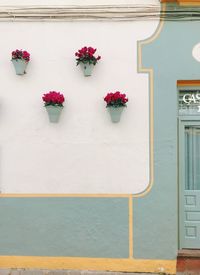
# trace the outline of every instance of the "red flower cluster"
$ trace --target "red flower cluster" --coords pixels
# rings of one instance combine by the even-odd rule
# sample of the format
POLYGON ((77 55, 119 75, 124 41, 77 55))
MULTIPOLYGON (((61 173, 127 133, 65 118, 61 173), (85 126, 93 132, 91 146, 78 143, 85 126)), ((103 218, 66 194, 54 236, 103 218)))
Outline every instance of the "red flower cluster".
POLYGON ((77 60, 77 66, 80 62, 85 63, 87 63, 95 65, 97 62, 97 61, 101 59, 101 56, 95 57, 94 55, 96 51, 97 50, 91 47, 86 47, 86 46, 82 48, 75 53, 75 56, 77 56, 76 62, 77 60))
POLYGON ((107 94, 104 99, 105 102, 106 100, 107 106, 105 107, 112 107, 110 106, 115 107, 126 106, 127 101, 128 103, 128 98, 126 98, 126 94, 123 94, 118 91, 117 91, 113 93, 112 92, 107 94))
POLYGON ((27 51, 19 50, 18 49, 12 52, 12 59, 22 59, 28 62, 30 61, 30 55, 27 51))
POLYGON ((56 106, 63 106, 63 102, 65 101, 64 95, 59 92, 53 91, 51 91, 49 92, 45 94, 44 94, 42 98, 45 103, 45 106, 51 105, 56 106))

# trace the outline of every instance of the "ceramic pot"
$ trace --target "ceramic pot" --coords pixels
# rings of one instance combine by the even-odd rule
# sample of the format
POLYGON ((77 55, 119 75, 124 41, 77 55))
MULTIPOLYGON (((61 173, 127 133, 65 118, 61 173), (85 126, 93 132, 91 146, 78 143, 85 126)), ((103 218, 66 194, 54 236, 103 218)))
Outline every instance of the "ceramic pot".
POLYGON ((85 77, 91 76, 92 74, 92 73, 94 66, 93 64, 86 63, 82 63, 81 61, 80 65, 83 71, 85 77))
POLYGON ((59 120, 63 107, 61 106, 57 106, 49 105, 44 107, 46 108, 49 118, 49 120, 51 123, 55 123, 59 122, 59 120))
POLYGON ((112 122, 115 123, 119 122, 121 117, 121 115, 125 107, 121 106, 122 107, 107 107, 108 110, 110 114, 112 122))
POLYGON ((26 68, 28 64, 28 62, 24 60, 20 59, 12 59, 12 62, 13 64, 17 75, 24 75, 26 72, 26 68))

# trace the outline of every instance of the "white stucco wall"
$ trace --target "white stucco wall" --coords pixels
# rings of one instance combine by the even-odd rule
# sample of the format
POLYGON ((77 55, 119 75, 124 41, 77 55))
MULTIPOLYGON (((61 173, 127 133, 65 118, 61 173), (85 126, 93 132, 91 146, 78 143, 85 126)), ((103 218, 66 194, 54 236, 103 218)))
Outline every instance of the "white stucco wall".
POLYGON ((103 5, 111 5, 124 4, 122 5, 131 4, 158 4, 161 2, 158 0, 0 0, 0 5, 96 5, 94 4, 103 5))
POLYGON ((1 46, 0 73, 1 77, 0 108, 0 187, 2 193, 81 193, 85 194, 104 193, 112 194, 137 193, 142 191, 147 187, 149 180, 149 144, 148 75, 137 73, 137 41, 150 36, 155 31, 158 21, 146 21, 144 22, 56 22, 0 22, 1 46), (56 90, 64 93, 66 99, 65 106, 59 124, 50 124, 41 98, 43 93, 50 90, 56 90), (128 108, 124 111, 120 124, 112 124, 103 99, 107 92, 117 90, 127 93, 129 99, 128 108), (80 67, 76 67, 74 52, 84 45, 96 47, 102 59, 95 68, 92 76, 87 78, 83 77, 80 67), (11 51, 20 48, 28 50, 32 57, 25 76, 16 76, 11 61, 11 51))

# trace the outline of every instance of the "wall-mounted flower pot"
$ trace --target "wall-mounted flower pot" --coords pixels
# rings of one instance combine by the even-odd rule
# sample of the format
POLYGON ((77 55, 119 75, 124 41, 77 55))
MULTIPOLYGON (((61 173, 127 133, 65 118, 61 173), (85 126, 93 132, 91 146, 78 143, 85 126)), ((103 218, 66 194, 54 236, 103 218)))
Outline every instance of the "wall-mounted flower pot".
POLYGON ((13 59, 12 62, 13 64, 17 75, 24 75, 26 72, 26 68, 28 64, 28 62, 24 60, 18 59, 13 59))
POLYGON ((55 106, 49 105, 44 107, 46 108, 49 118, 49 121, 52 123, 58 123, 59 121, 60 116, 63 108, 63 106, 55 106))
POLYGON ((13 64, 17 75, 24 75, 26 72, 26 68, 28 64, 28 62, 24 60, 20 59, 12 59, 12 62, 13 64))
POLYGON ((17 50, 12 51, 11 56, 12 54, 12 58, 11 60, 15 68, 16 74, 19 75, 24 75, 26 72, 26 68, 30 59, 30 54, 25 50, 20 49, 22 50, 15 49, 17 50))
POLYGON ((123 107, 107 107, 108 110, 110 114, 112 122, 115 123, 119 122, 121 117, 121 115, 125 107, 121 106, 123 107))
POLYGON ((85 77, 91 76, 92 74, 92 73, 94 66, 93 64, 86 63, 82 63, 81 61, 80 65, 83 71, 85 77))

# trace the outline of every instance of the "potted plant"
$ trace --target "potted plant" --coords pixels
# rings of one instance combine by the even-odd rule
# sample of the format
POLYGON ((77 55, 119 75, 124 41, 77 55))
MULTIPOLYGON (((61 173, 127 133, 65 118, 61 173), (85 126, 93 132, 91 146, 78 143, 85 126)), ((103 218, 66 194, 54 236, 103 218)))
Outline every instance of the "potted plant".
POLYGON ((82 68, 85 77, 86 76, 91 76, 93 68, 96 64, 101 58, 101 56, 99 56, 95 57, 94 55, 96 51, 97 50, 92 47, 86 47, 86 46, 82 48, 75 53, 77 64, 78 65, 80 64, 82 68))
POLYGON ((57 123, 59 120, 60 115, 64 106, 63 107, 63 103, 65 100, 64 96, 60 92, 52 91, 47 92, 49 93, 44 94, 42 98, 45 103, 45 105, 44 105, 48 113, 49 119, 49 121, 53 123, 57 123))
POLYGON ((19 50, 18 49, 12 52, 12 58, 11 60, 15 68, 16 74, 19 75, 24 75, 26 72, 26 68, 30 60, 30 55, 27 51, 19 50))
POLYGON ((126 103, 128 102, 128 97, 127 99, 126 94, 123 94, 118 91, 117 91, 113 93, 112 92, 108 93, 104 98, 104 100, 107 104, 106 108, 107 107, 111 117, 112 122, 116 123, 120 121, 122 111, 123 111, 125 107, 127 107, 126 103))

